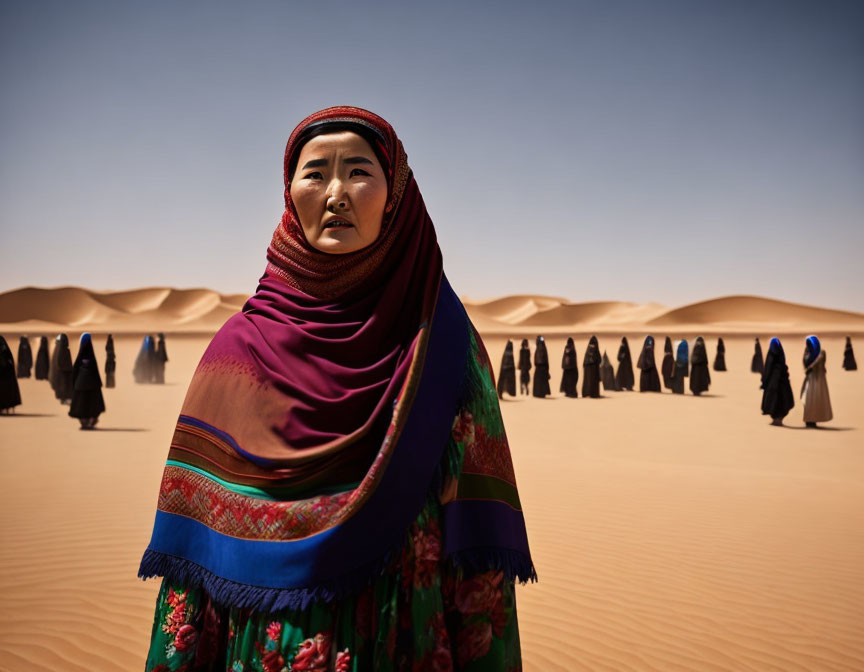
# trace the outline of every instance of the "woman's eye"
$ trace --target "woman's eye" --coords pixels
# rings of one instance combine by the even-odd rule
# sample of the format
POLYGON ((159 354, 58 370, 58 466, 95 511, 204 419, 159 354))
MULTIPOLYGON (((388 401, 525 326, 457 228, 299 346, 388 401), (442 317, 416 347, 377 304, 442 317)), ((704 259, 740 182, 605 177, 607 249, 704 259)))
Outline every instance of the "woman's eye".
POLYGON ((356 174, 368 176, 371 174, 364 170, 357 168, 351 170, 350 176, 354 176, 356 174))
POLYGON ((322 179, 322 175, 319 171, 315 171, 308 173, 305 177, 305 179, 322 179))

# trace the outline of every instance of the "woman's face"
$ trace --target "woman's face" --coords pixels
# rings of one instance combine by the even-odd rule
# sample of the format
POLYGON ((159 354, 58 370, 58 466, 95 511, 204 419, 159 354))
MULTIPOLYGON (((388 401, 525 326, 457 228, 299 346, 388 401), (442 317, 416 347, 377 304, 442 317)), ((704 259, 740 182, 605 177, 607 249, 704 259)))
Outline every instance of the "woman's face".
POLYGON ((374 152, 365 139, 353 132, 345 131, 313 137, 302 147, 290 187, 290 193, 307 240, 314 248, 326 253, 343 254, 359 250, 373 243, 380 233, 387 197, 386 176, 374 152))

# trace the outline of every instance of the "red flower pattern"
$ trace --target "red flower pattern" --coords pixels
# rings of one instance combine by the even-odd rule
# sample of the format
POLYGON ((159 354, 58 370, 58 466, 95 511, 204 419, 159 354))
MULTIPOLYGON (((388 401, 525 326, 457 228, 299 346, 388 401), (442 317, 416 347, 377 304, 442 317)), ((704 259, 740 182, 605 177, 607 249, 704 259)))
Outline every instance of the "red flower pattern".
POLYGON ((330 643, 330 638, 329 634, 323 633, 318 633, 312 638, 307 639, 298 646, 298 650, 291 667, 291 672, 326 672, 326 669, 329 657, 330 643))
POLYGON ((274 642, 278 641, 281 635, 282 629, 282 623, 278 621, 271 622, 266 631, 269 639, 274 642))
POLYGON ((481 658, 487 654, 491 646, 492 638, 492 628, 491 623, 487 622, 478 622, 463 628, 459 632, 457 638, 457 658, 460 666, 464 665, 469 662, 481 658))
POLYGON ((351 659, 348 647, 342 651, 337 652, 336 660, 335 665, 335 672, 348 672, 351 659))
POLYGON ((198 634, 194 626, 189 624, 185 624, 179 627, 175 636, 174 644, 177 651, 182 652, 191 650, 197 640, 198 634))
POLYGON ((478 574, 462 583, 458 588, 455 597, 456 608, 464 615, 477 614, 491 614, 502 602, 503 596, 501 585, 503 578, 503 571, 492 571, 478 574))

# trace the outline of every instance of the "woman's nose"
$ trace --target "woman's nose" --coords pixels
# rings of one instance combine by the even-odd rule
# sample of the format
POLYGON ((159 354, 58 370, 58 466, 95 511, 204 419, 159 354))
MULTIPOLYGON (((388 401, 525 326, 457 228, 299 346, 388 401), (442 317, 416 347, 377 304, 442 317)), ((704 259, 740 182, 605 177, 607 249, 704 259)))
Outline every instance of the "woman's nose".
POLYGON ((337 182, 331 185, 330 194, 328 197, 326 206, 328 211, 332 212, 343 211, 349 208, 349 202, 343 186, 341 182, 337 182))

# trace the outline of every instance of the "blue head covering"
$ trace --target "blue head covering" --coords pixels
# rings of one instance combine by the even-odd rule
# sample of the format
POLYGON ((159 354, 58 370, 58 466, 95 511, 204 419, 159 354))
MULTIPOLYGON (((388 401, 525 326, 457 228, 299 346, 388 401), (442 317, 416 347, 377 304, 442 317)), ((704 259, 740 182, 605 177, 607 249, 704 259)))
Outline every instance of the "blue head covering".
POLYGON ((677 349, 676 358, 676 363, 678 364, 687 365, 689 361, 689 348, 688 344, 686 340, 682 340, 678 345, 677 349))
POLYGON ((653 336, 647 336, 645 340, 645 345, 650 345, 653 347, 655 342, 653 336))
POLYGON ((769 353, 773 353, 775 357, 779 359, 779 361, 785 364, 785 353, 781 343, 778 338, 775 337, 770 340, 768 351, 769 353))
POLYGON ((806 342, 806 346, 804 361, 804 366, 809 366, 818 356, 821 351, 821 345, 819 340, 815 335, 807 336, 806 342))

